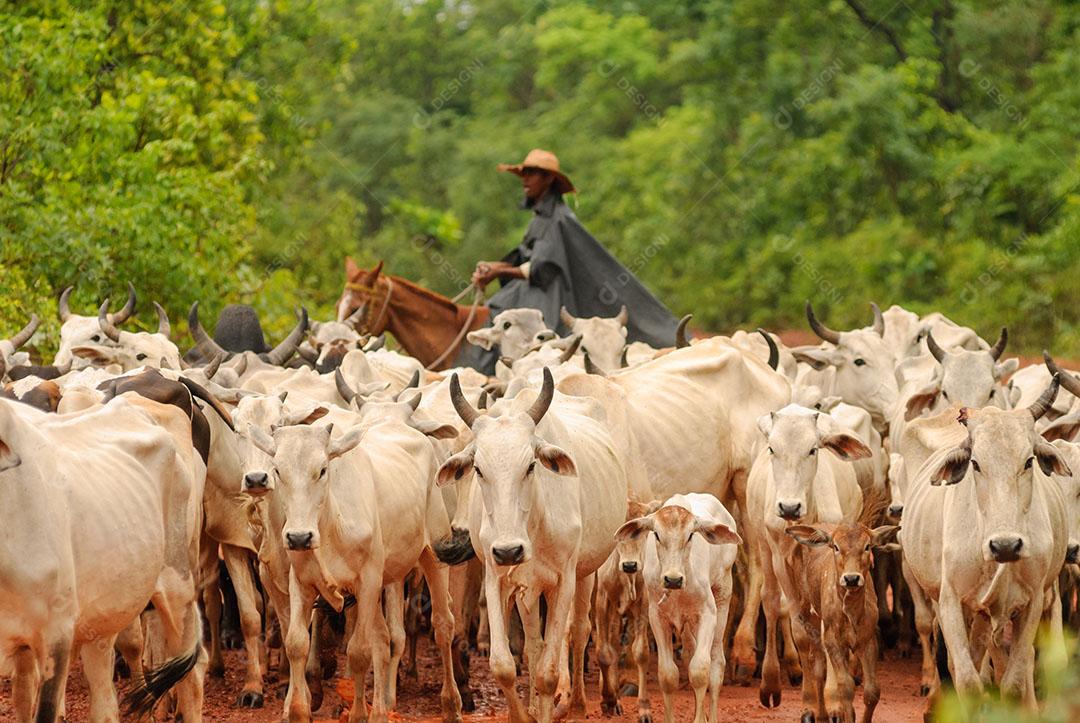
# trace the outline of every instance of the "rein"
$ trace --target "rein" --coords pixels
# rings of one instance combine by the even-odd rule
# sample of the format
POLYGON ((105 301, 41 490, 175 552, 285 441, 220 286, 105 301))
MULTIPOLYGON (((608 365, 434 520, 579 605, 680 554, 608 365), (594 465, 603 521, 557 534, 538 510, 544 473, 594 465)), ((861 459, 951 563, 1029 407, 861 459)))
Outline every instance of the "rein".
POLYGON ((472 284, 464 290, 454 299, 455 302, 467 293, 470 288, 475 289, 474 293, 473 302, 470 306, 470 310, 465 322, 454 339, 442 354, 425 368, 428 370, 432 370, 443 362, 460 344, 469 330, 477 312, 477 308, 483 298, 483 288, 477 284, 472 284))

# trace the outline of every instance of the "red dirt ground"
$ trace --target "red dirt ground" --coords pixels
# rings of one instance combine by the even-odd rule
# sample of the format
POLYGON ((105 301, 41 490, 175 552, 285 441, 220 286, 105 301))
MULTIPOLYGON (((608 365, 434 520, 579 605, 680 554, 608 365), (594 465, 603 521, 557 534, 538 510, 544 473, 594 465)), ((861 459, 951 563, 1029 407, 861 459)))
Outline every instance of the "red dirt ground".
MULTIPOLYGON (((226 679, 207 677, 204 714, 207 721, 225 721, 241 723, 258 723, 280 720, 286 683, 272 675, 268 685, 266 707, 256 710, 240 710, 233 705, 242 684, 241 653, 228 651, 226 655, 226 679)), ((920 719, 925 700, 917 696, 919 674, 917 660, 896 658, 891 652, 878 668, 882 697, 874 718, 881 723, 898 723, 920 719)), ((435 723, 440 720, 438 694, 439 664, 433 650, 425 641, 421 641, 418 679, 401 676, 398 709, 391 719, 435 723)), ((768 710, 759 705, 756 682, 753 687, 725 686, 720 695, 720 721, 797 721, 801 710, 798 688, 784 688, 782 704, 778 709, 768 710)), ((506 706, 488 671, 487 660, 474 656, 471 664, 478 711, 465 715, 465 720, 473 723, 505 721, 506 706)), ((623 716, 604 719, 600 711, 598 674, 595 666, 590 666, 587 676, 588 719, 637 722, 636 698, 622 699, 623 716)), ((85 721, 88 714, 87 690, 79 665, 75 664, 69 682, 67 700, 67 721, 85 721)), ((341 700, 335 689, 340 681, 325 684, 325 702, 316 715, 316 720, 337 721, 341 708, 341 700)), ((689 721, 693 712, 693 691, 684 687, 676 695, 676 720, 689 721)), ((13 720, 10 682, 5 682, 0 688, 0 722, 13 720)), ((655 659, 650 688, 654 720, 662 720, 663 708, 662 697, 655 683, 655 659)), ((861 711, 861 691, 857 691, 856 710, 861 711)), ((525 677, 519 678, 519 689, 524 690, 525 677)), ((345 670, 344 658, 339 660, 339 670, 345 670)), ((340 686, 347 691, 351 688, 347 680, 340 686)))

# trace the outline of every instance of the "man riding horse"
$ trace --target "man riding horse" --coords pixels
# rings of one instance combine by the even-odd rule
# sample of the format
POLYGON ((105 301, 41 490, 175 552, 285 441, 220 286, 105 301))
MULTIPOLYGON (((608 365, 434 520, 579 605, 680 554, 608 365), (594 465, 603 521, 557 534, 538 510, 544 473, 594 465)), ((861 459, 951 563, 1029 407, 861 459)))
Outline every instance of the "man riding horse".
POLYGON ((587 231, 563 200, 563 194, 576 192, 572 183, 561 170, 555 154, 536 148, 520 164, 500 164, 497 169, 521 176, 525 196, 523 207, 534 214, 521 244, 500 261, 478 262, 471 280, 480 290, 498 278, 503 287, 481 307, 462 306, 406 280, 381 273, 381 263, 372 270, 361 269, 350 259, 346 259, 346 285, 338 305, 338 320, 350 319, 361 333, 378 334, 388 330, 413 355, 430 368, 441 368, 452 362, 458 366, 469 366, 491 375, 499 352, 462 344, 455 359, 453 351, 467 331, 486 325, 501 311, 514 308, 532 308, 540 310, 548 327, 564 335, 570 331, 559 320, 562 306, 574 317, 615 317, 624 305, 628 308, 627 342, 641 341, 660 349, 673 344, 677 322, 670 312, 646 288, 587 231))

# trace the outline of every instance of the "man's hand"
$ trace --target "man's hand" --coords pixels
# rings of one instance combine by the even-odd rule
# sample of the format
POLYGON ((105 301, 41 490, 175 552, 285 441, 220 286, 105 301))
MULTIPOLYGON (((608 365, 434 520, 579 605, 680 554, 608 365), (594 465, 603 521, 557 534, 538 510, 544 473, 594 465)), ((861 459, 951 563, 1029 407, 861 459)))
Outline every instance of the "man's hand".
POLYGON ((502 278, 524 278, 524 274, 519 267, 513 265, 502 261, 493 261, 491 262, 479 262, 476 267, 472 276, 472 282, 482 288, 486 287, 490 283, 494 280, 502 278))

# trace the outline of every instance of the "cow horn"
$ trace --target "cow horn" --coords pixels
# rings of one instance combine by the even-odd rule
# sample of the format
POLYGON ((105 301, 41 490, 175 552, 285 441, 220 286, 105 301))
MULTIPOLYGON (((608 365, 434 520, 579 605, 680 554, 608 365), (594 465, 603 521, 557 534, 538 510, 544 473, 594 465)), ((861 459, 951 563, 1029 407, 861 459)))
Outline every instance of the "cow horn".
POLYGON ((1061 377, 1059 374, 1054 374, 1048 387, 1038 399, 1027 408, 1035 420, 1039 420, 1049 410, 1055 399, 1059 389, 1061 377))
POLYGON ((381 334, 367 342, 363 348, 363 352, 373 352, 381 349, 385 346, 386 338, 384 334, 381 334))
POLYGON ((296 348, 296 353, 305 361, 312 364, 316 364, 318 360, 318 352, 308 346, 301 345, 296 348))
POLYGON ((1050 356, 1048 351, 1044 350, 1043 355, 1045 364, 1050 373, 1059 377, 1060 385, 1075 396, 1080 397, 1080 379, 1067 371, 1059 368, 1054 359, 1050 356))
POLYGON ((26 326, 17 333, 8 339, 14 349, 17 349, 26 343, 33 335, 37 329, 40 323, 39 317, 35 314, 31 314, 30 319, 26 326))
POLYGON ((992 359, 998 360, 1004 352, 1008 341, 1008 334, 1007 327, 1002 327, 997 341, 991 349, 990 352, 992 359))
POLYGON ((98 317, 100 328, 113 342, 120 342, 119 331, 114 324, 109 318, 108 309, 109 300, 107 297, 99 308, 98 317))
POLYGON ((624 346, 624 347, 620 356, 620 368, 629 368, 628 357, 628 347, 624 346))
POLYGON ((580 346, 583 338, 581 334, 578 334, 571 337, 569 344, 559 357, 559 363, 566 363, 572 358, 580 346))
POLYGON ((928 349, 934 358, 940 363, 944 360, 946 353, 937 343, 934 339, 930 330, 927 330, 926 337, 925 336, 928 349))
POLYGON ((768 365, 775 371, 779 368, 780 355, 778 347, 770 334, 760 327, 756 330, 764 339, 769 349, 768 365))
POLYGON ((0 381, 2 381, 6 374, 7 370, 6 366, 6 362, 3 355, 0 353, 0 381))
POLYGON ((221 363, 224 359, 224 355, 216 354, 202 368, 203 373, 209 381, 217 372, 221 363))
POLYGON ((58 309, 59 317, 62 323, 67 321, 72 314, 69 305, 69 298, 75 287, 68 285, 62 292, 59 298, 58 305, 58 309))
POLYGON ((569 328, 572 328, 574 323, 576 322, 576 318, 569 313, 565 306, 562 306, 559 313, 561 322, 569 328))
MULTIPOLYGON (((189 332, 201 356, 208 358, 218 355, 224 355, 226 359, 231 358, 232 355, 209 336, 200 324, 198 313, 199 302, 195 301, 192 305, 188 315, 189 332)), ((242 374, 242 370, 237 373, 242 374)))
POLYGON ((840 337, 840 333, 826 327, 818 320, 814 313, 811 303, 807 300, 806 305, 806 314, 810 327, 817 336, 823 340, 835 344, 839 344, 840 337))
POLYGON ((606 372, 592 362, 591 358, 587 350, 584 353, 584 366, 586 373, 601 376, 607 376, 606 372))
POLYGON ((629 317, 628 312, 628 307, 624 304, 615 318, 622 326, 626 326, 629 317))
POLYGON ((690 346, 690 343, 686 335, 687 325, 691 321, 693 314, 687 314, 681 318, 676 329, 675 338, 675 348, 684 348, 690 346))
POLYGON ((485 410, 488 408, 489 400, 489 396, 487 390, 483 389, 478 399, 477 408, 480 410, 485 410))
POLYGON ((885 330, 885 321, 882 313, 877 303, 871 302, 871 306, 873 317, 873 329, 879 336, 883 337, 885 330))
POLYGON ((466 425, 471 428, 479 415, 478 413, 465 398, 463 394, 457 373, 454 373, 451 378, 450 387, 450 397, 455 410, 466 425))
POLYGON ((420 375, 420 370, 418 369, 414 371, 414 372, 409 382, 395 397, 395 402, 399 402, 404 394, 409 390, 419 387, 420 375))
POLYGON ((157 313, 159 323, 157 333, 161 334, 168 339, 171 331, 171 325, 169 321, 167 313, 163 307, 158 302, 154 301, 153 304, 157 313))
POLYGON ((308 314, 306 308, 300 307, 298 324, 287 337, 270 351, 266 356, 268 362, 277 366, 283 366, 293 355, 306 334, 308 322, 308 314))
POLYGON ((352 402, 357 396, 355 391, 351 389, 344 377, 339 367, 335 369, 334 379, 337 391, 341 397, 345 400, 347 404, 352 402))
POLYGON ((127 321, 135 309, 136 301, 136 294, 134 285, 129 281, 128 284, 128 298, 123 308, 119 311, 111 315, 111 319, 114 324, 119 325, 127 321))
POLYGON ((245 354, 240 354, 239 360, 236 364, 233 369, 238 376, 238 377, 244 375, 247 369, 248 363, 248 358, 245 354))
POLYGON ((527 412, 528 416, 538 425, 550 407, 554 394, 554 382, 550 369, 544 366, 543 373, 543 384, 539 395, 527 412))

